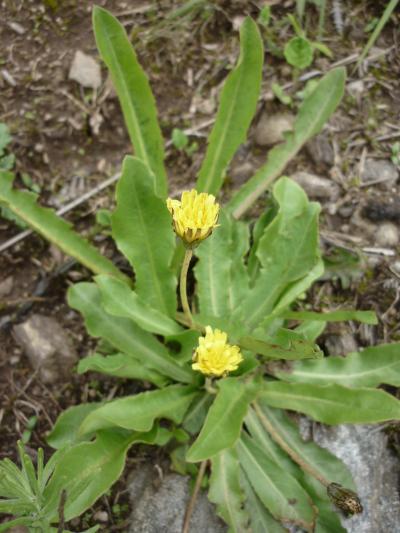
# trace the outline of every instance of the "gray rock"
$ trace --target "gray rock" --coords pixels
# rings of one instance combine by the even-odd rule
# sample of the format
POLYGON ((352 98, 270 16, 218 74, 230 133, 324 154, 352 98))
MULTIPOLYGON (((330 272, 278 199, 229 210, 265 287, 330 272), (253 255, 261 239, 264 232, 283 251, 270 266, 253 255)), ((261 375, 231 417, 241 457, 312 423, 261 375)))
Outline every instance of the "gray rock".
POLYGON ((376 244, 383 247, 391 247, 399 245, 399 232, 397 226, 390 222, 386 222, 379 225, 376 232, 376 244))
MULTIPOLYGON (((128 533, 181 533, 186 507, 190 497, 189 478, 173 473, 167 473, 161 480, 154 468, 146 463, 135 470, 129 485, 130 498, 132 503, 133 509, 130 519, 131 525, 128 533)), ((223 533, 227 531, 226 527, 216 516, 214 506, 209 502, 205 493, 201 493, 197 499, 190 526, 190 531, 202 533, 223 533)))
POLYGON ((362 514, 342 520, 344 526, 349 533, 373 533, 400 532, 400 501, 398 488, 400 459, 387 448, 387 437, 377 426, 343 425, 332 427, 314 424, 313 431, 313 437, 315 442, 328 449, 343 461, 352 473, 364 510, 362 514))
POLYGON ((391 188, 396 182, 399 176, 398 171, 396 167, 392 162, 387 160, 371 159, 366 159, 363 170, 360 177, 362 182, 366 184, 376 182, 382 182, 387 188, 391 188))
POLYGON ((100 66, 95 59, 79 50, 77 50, 71 64, 68 77, 86 88, 98 89, 100 86, 102 81, 101 76, 101 71, 100 66))
POLYGON ((284 140, 283 132, 292 130, 294 121, 294 116, 289 113, 278 113, 271 115, 268 113, 264 112, 261 116, 255 131, 255 141, 258 146, 271 146, 284 140))
POLYGON ((325 341, 325 345, 329 354, 334 356, 345 355, 349 353, 356 352, 358 351, 358 346, 356 341, 354 337, 351 333, 347 332, 342 332, 339 334, 332 334, 328 336, 325 341))
POLYGON ((329 137, 325 133, 321 133, 312 139, 306 144, 306 148, 308 153, 316 165, 321 165, 329 167, 333 166, 334 162, 334 153, 329 137))
POLYGON ((0 298, 2 298, 9 295, 11 292, 13 288, 14 282, 14 280, 12 276, 8 276, 3 280, 0 281, 0 298))
POLYGON ((232 168, 229 173, 229 176, 235 185, 240 185, 246 182, 254 175, 255 171, 255 167, 250 161, 246 161, 239 165, 232 168))
POLYGON ((52 383, 67 378, 71 370, 78 358, 70 338, 62 327, 54 318, 41 315, 35 314, 23 323, 14 326, 13 333, 17 341, 21 346, 28 357, 33 368, 36 369, 40 368, 40 376, 44 383, 52 383))
POLYGON ((309 197, 322 200, 327 200, 336 201, 340 194, 340 187, 332 180, 302 171, 298 171, 290 177, 297 182, 306 192, 309 197))

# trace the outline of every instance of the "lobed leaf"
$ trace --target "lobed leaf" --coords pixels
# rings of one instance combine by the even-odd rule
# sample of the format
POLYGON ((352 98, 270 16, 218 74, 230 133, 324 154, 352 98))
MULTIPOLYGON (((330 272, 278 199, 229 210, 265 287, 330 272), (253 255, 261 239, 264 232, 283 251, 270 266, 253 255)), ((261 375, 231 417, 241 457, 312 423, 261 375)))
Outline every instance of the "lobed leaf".
POLYGON ((177 423, 181 423, 186 412, 196 393, 191 386, 173 385, 159 390, 145 392, 112 401, 100 407, 96 410, 88 414, 81 424, 79 431, 81 435, 102 429, 113 427, 117 427, 136 431, 145 432, 150 431, 153 426, 155 420, 159 418, 166 418, 177 423))
POLYGON ((175 238, 171 225, 171 218, 164 200, 157 196, 154 187, 154 176, 148 167, 140 160, 128 155, 124 160, 121 177, 117 185, 116 194, 117 207, 112 216, 112 234, 120 251, 126 256, 134 270, 136 278, 135 289, 138 295, 152 307, 171 317, 175 317, 176 307, 176 278, 170 267, 175 247, 175 238))
POLYGON ((53 474, 44 492, 44 500, 46 504, 44 508, 45 515, 52 521, 56 521, 58 516, 58 503, 62 489, 67 491, 67 499, 65 507, 65 517, 67 521, 81 514, 90 507, 101 495, 105 493, 120 476, 124 466, 127 451, 132 444, 142 442, 149 444, 156 444, 160 438, 160 429, 156 426, 152 431, 145 433, 122 434, 114 430, 99 432, 95 441, 77 444, 68 450, 57 463, 53 474))
POLYGON ((199 260, 194 269, 197 285, 197 293, 199 300, 200 314, 217 317, 223 317, 230 314, 239 307, 248 286, 249 281, 243 259, 248 249, 248 230, 245 224, 236 222, 221 209, 219 220, 219 226, 212 235, 196 249, 196 255, 199 260))
POLYGON ((261 501, 276 520, 297 525, 309 531, 313 531, 316 514, 308 495, 294 477, 268 458, 261 447, 247 435, 243 435, 237 444, 237 448, 240 462, 250 484, 261 501))
POLYGON ((169 354, 165 347, 153 335, 144 331, 129 319, 117 318, 107 314, 101 307, 101 299, 99 290, 94 283, 78 283, 68 290, 68 302, 71 307, 80 311, 84 318, 87 330, 92 336, 104 339, 117 349, 133 358, 139 364, 138 373, 140 369, 140 365, 157 373, 175 380, 190 383, 193 379, 193 372, 188 368, 182 368, 169 354))
POLYGON ((342 310, 326 312, 321 313, 309 311, 286 311, 282 314, 282 318, 296 320, 309 320, 327 322, 338 322, 352 320, 368 324, 376 325, 378 322, 375 311, 342 310))
POLYGON ((198 437, 192 445, 187 454, 186 459, 190 462, 196 462, 205 460, 234 445, 240 435, 243 420, 246 415, 250 402, 253 400, 257 392, 257 386, 253 383, 246 383, 236 378, 226 378, 219 380, 218 385, 219 390, 212 405, 209 409, 203 426, 198 437))
POLYGON ((228 76, 221 93, 220 104, 214 126, 209 137, 209 142, 205 157, 199 173, 196 190, 216 195, 221 188, 227 166, 238 148, 246 139, 246 134, 256 109, 257 102, 261 87, 264 47, 257 25, 251 18, 247 16, 240 29, 240 40, 241 50, 237 65, 228 76))
POLYGON ((65 254, 72 257, 96 274, 109 274, 124 281, 129 283, 129 279, 108 259, 85 239, 73 231, 71 224, 60 217, 51 209, 43 207, 37 204, 37 195, 28 191, 13 189, 12 185, 14 176, 11 172, 0 171, 0 203, 4 202, 10 210, 23 220, 35 231, 42 235, 45 239, 59 247, 65 254))
POLYGON ((158 387, 162 387, 168 383, 168 378, 152 369, 145 366, 139 359, 124 353, 118 353, 111 355, 104 356, 98 352, 86 357, 79 361, 77 372, 81 374, 92 371, 116 377, 134 379, 142 381, 147 381, 154 384, 158 387))
POLYGON ((346 386, 363 387, 376 387, 383 383, 395 386, 400 386, 400 343, 392 343, 367 348, 358 353, 352 353, 344 357, 326 357, 318 361, 295 363, 284 369, 277 369, 273 374, 286 382, 310 383, 321 385, 333 383, 346 386))
POLYGON ((51 431, 47 437, 47 443, 53 448, 60 449, 67 445, 76 443, 78 441, 82 440, 82 437, 78 435, 78 431, 81 424, 89 413, 99 408, 104 402, 93 402, 69 407, 61 413, 51 431))
POLYGON ((374 423, 400 419, 400 400, 381 390, 365 388, 356 388, 352 389, 341 385, 320 385, 297 383, 286 383, 277 381, 265 383, 259 396, 259 400, 273 407, 297 411, 312 417, 317 421, 332 425, 341 424, 374 423))
MULTIPOLYGON (((247 293, 240 310, 245 322, 250 330, 254 329, 264 318, 270 314, 291 285, 302 281, 310 276, 310 271, 319 263, 318 224, 319 205, 308 201, 306 194, 297 184, 288 178, 281 178, 274 188, 274 195, 279 205, 279 212, 270 224, 266 227, 257 247, 257 254, 261 267, 254 285, 247 293)), ((312 276, 307 283, 313 281, 312 276)), ((234 318, 240 313, 236 311, 234 318)))
POLYGON ((126 125, 136 154, 153 172, 156 177, 156 190, 161 197, 165 197, 167 193, 167 178, 163 161, 164 155, 163 141, 157 118, 157 112, 154 98, 146 75, 138 62, 135 52, 123 27, 113 15, 99 6, 95 6, 93 10, 93 25, 96 42, 100 55, 107 66, 121 105, 126 125))
POLYGON ((232 447, 219 453, 211 459, 212 473, 209 482, 209 489, 208 496, 209 500, 217 506, 217 513, 229 526, 228 532, 233 533, 241 533, 247 530, 247 525, 249 521, 249 515, 244 509, 245 494, 243 492, 240 483, 240 467, 236 452, 232 447))
POLYGON ((327 73, 320 81, 312 93, 305 99, 300 107, 298 115, 294 124, 293 132, 287 135, 285 141, 270 150, 267 161, 246 184, 241 187, 228 204, 228 208, 235 218, 238 218, 250 208, 261 195, 266 191, 273 181, 281 175, 287 165, 299 151, 304 144, 321 130, 338 105, 344 93, 345 77, 345 68, 336 68, 327 73))
POLYGON ((134 291, 124 283, 110 276, 100 275, 102 276, 96 276, 95 281, 100 290, 103 307, 111 315, 118 317, 130 318, 139 326, 146 331, 162 335, 169 335, 178 334, 184 330, 173 320, 148 304, 146 300, 142 298, 134 291))

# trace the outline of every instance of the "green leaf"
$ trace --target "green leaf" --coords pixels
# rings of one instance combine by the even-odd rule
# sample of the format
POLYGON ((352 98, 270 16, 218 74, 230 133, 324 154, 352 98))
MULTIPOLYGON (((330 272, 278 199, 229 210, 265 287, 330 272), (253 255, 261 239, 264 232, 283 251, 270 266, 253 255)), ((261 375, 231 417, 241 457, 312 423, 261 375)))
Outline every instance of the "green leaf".
POLYGON ((37 195, 31 192, 14 189, 12 187, 14 177, 12 173, 0 171, 0 202, 4 202, 9 209, 33 229, 43 236, 45 239, 59 247, 64 253, 74 258, 80 263, 96 274, 110 274, 129 283, 128 278, 93 246, 86 240, 71 229, 71 225, 63 219, 55 214, 53 210, 42 207, 36 203, 37 195))
POLYGON ((163 162, 164 158, 163 140, 158 122, 155 101, 146 75, 138 62, 135 52, 123 27, 109 12, 96 5, 93 10, 93 24, 97 47, 101 57, 107 66, 121 105, 127 128, 136 154, 153 172, 156 177, 156 190, 161 197, 165 197, 167 193, 167 182, 166 173, 163 162))
POLYGON ((128 156, 124 159, 121 177, 117 185, 116 194, 117 207, 112 216, 112 233, 119 249, 127 258, 134 269, 136 278, 135 289, 139 297, 147 301, 150 306, 170 316, 174 317, 176 309, 176 279, 170 267, 175 247, 175 238, 171 225, 171 218, 164 200, 157 196, 154 189, 154 177, 150 170, 139 159, 128 156))
POLYGON ((165 341, 168 348, 172 351, 173 357, 181 363, 191 363, 192 361, 194 351, 198 344, 198 340, 200 335, 200 331, 194 330, 183 330, 178 333, 173 335, 169 335, 165 336, 165 341))
POLYGON ((104 276, 96 276, 95 281, 99 287, 104 308, 108 313, 114 316, 127 318, 131 319, 144 330, 161 335, 170 335, 177 334, 183 331, 182 327, 170 318, 156 309, 152 308, 147 302, 132 290, 124 283, 112 277, 103 275, 104 276))
POLYGON ((263 59, 264 54, 263 43, 256 24, 251 18, 247 17, 240 28, 240 37, 241 51, 237 65, 227 78, 221 93, 220 104, 214 126, 209 137, 209 142, 206 154, 200 170, 196 190, 217 194, 222 185, 227 166, 238 148, 246 139, 246 133, 255 112, 261 86, 263 59))
POLYGON ((245 491, 247 498, 245 504, 246 509, 250 517, 251 533, 287 533, 288 530, 278 523, 267 510, 255 493, 244 472, 241 477, 241 484, 245 491))
POLYGON ((8 146, 12 139, 12 138, 9 132, 9 129, 5 123, 0 123, 0 156, 2 156, 6 147, 8 146))
POLYGON ((200 314, 221 317, 231 314, 234 310, 239 308, 249 283, 245 265, 243 260, 248 248, 248 230, 245 224, 236 222, 221 209, 219 220, 220 225, 206 241, 196 249, 196 255, 199 260, 194 269, 197 285, 197 293, 199 300, 200 314))
POLYGON ((208 496, 209 500, 217 505, 217 513, 229 526, 229 532, 236 533, 241 533, 247 530, 247 525, 249 521, 249 517, 243 508, 245 496, 240 485, 240 469, 236 451, 232 447, 219 453, 211 459, 212 467, 208 496))
POLYGON ((321 313, 309 311, 286 311, 282 314, 282 318, 296 320, 311 320, 315 321, 338 322, 350 320, 358 321, 358 322, 375 325, 379 323, 378 322, 375 311, 340 310, 337 311, 327 312, 321 313))
POLYGON ((89 413, 99 408, 104 403, 100 402, 94 402, 70 407, 61 413, 47 438, 47 442, 52 448, 59 449, 67 445, 76 443, 82 440, 81 436, 78 435, 79 426, 89 413))
POLYGON ((78 283, 68 290, 68 302, 71 307, 80 311, 84 318, 87 330, 93 336, 103 338, 118 350, 132 357, 145 367, 153 370, 178 381, 189 382, 193 381, 193 372, 189 369, 181 367, 168 353, 165 347, 154 336, 138 327, 135 323, 128 319, 112 317, 101 308, 101 299, 99 290, 94 283, 78 283))
POLYGON ((2 524, 0 524, 0 533, 7 533, 13 526, 17 526, 22 525, 29 526, 33 520, 29 517, 21 517, 11 520, 10 520, 2 524))
POLYGON ((183 421, 183 426, 185 430, 192 434, 197 434, 200 430, 203 424, 209 409, 213 401, 213 397, 207 392, 202 392, 194 399, 192 403, 187 412, 183 421))
POLYGON ((212 405, 209 410, 204 424, 198 437, 189 450, 186 457, 188 462, 196 462, 205 460, 234 445, 240 435, 243 420, 247 412, 248 407, 250 403, 254 398, 257 392, 257 386, 253 383, 246 383, 235 378, 226 378, 219 380, 218 385, 219 391, 212 405))
MULTIPOLYGON (((258 245, 256 253, 261 265, 261 269, 256 280, 253 288, 249 291, 241 306, 241 313, 250 330, 255 328, 272 310, 290 284, 303 280, 316 265, 319 259, 318 224, 319 204, 309 202, 305 193, 297 184, 288 178, 281 178, 274 188, 274 195, 279 204, 279 212, 272 222, 266 227, 258 245)), ((233 316, 238 316, 239 310, 233 316)))
POLYGON ((44 492, 44 499, 46 503, 44 511, 51 521, 57 520, 59 497, 63 489, 67 491, 67 499, 65 507, 65 519, 69 520, 81 514, 90 507, 101 495, 105 493, 120 476, 124 466, 127 451, 132 444, 142 442, 149 444, 157 443, 160 429, 156 426, 151 432, 143 434, 139 433, 134 433, 130 435, 123 435, 115 431, 108 431, 100 432, 94 442, 78 443, 65 453, 57 464, 54 472, 44 492))
POLYGON ((174 128, 172 132, 172 142, 175 147, 179 150, 183 150, 188 144, 189 143, 189 139, 185 132, 182 130, 178 128, 174 128))
POLYGON ((112 401, 106 404, 89 414, 82 423, 79 431, 81 435, 102 429, 116 427, 143 432, 150 431, 156 419, 161 418, 166 418, 177 423, 181 423, 186 412, 196 393, 192 386, 172 385, 163 389, 145 392, 112 401))
POLYGON ((91 371, 98 372, 107 375, 123 378, 135 379, 142 381, 147 381, 154 384, 158 387, 162 387, 168 383, 168 379, 154 370, 147 367, 137 358, 127 354, 121 353, 106 356, 96 353, 86 357, 79 361, 77 372, 81 374, 91 371))
POLYGON ((363 388, 353 389, 339 385, 328 385, 320 386, 312 384, 273 382, 269 382, 264 385, 258 398, 270 406, 297 411, 310 416, 317 421, 330 424, 374 423, 400 419, 400 401, 382 390, 363 388))
POLYGON ((312 506, 311 499, 294 477, 268 458, 255 441, 248 436, 243 435, 237 444, 237 448, 241 465, 244 470, 249 481, 255 492, 265 506, 276 520, 300 526, 308 531, 312 531, 315 518, 315 512, 312 506))
POLYGON ((330 71, 321 79, 313 92, 305 99, 300 108, 294 126, 293 132, 287 135, 285 141, 275 147, 269 152, 267 161, 246 184, 242 186, 229 202, 228 207, 234 217, 238 218, 251 207, 263 192, 267 190, 273 181, 282 174, 286 166, 293 158, 307 141, 319 132, 337 107, 344 93, 345 71, 342 67, 330 71))
POLYGON ((313 46, 306 38, 302 37, 293 37, 285 46, 284 51, 284 55, 287 62, 291 65, 297 68, 302 69, 306 68, 312 64, 313 58, 313 46))
POLYGON ((383 383, 395 386, 400 386, 400 344, 395 343, 391 344, 385 344, 367 348, 358 353, 352 353, 344 357, 335 357, 331 356, 318 361, 296 363, 289 366, 285 369, 278 369, 274 374, 282 380, 293 382, 313 383, 320 385, 333 383, 346 386, 363 387, 376 387, 383 383))
POLYGON ((286 336, 276 337, 275 342, 271 339, 271 343, 249 336, 240 338, 238 343, 242 348, 250 350, 257 354, 263 355, 269 359, 283 359, 287 360, 308 359, 314 359, 324 357, 320 349, 316 344, 309 342, 299 334, 294 331, 281 328, 279 331, 280 333, 285 332, 291 334, 286 336))

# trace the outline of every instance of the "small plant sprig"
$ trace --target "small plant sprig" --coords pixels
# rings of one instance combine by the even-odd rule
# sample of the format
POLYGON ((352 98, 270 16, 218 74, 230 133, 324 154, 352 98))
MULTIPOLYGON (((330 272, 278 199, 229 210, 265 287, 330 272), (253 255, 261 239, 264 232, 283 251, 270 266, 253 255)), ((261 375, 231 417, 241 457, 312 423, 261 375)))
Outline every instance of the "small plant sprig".
MULTIPOLYGON (((93 18, 97 45, 117 91, 136 156, 126 156, 116 191, 116 207, 110 218, 112 238, 135 272, 134 282, 50 210, 39 206, 33 193, 12 188, 13 174, 0 172, 0 199, 47 239, 93 271, 94 281, 74 284, 68 291, 68 304, 82 315, 89 334, 100 340, 96 351, 79 362, 78 373, 92 371, 152 384, 153 389, 106 402, 75 405, 60 415, 47 441, 56 450, 54 470, 43 493, 50 497, 54 510, 61 500, 65 522, 87 510, 121 475, 128 449, 137 443, 169 447, 173 466, 180 472, 198 476, 194 496, 209 471, 208 496, 231 531, 285 531, 284 526, 295 525, 307 531, 324 530, 344 531, 335 508, 349 514, 363 511, 350 472, 335 456, 311 442, 305 443, 285 410, 300 412, 324 424, 377 423, 400 418, 400 401, 378 387, 382 384, 400 386, 399 344, 382 345, 343 357, 324 357, 316 341, 328 322, 346 320, 377 324, 374 312, 347 310, 303 311, 297 300, 324 272, 318 236, 319 204, 309 201, 303 189, 281 173, 303 144, 320 131, 343 97, 345 70, 335 68, 319 81, 312 92, 305 95, 291 133, 269 153, 265 164, 222 207, 216 200, 231 159, 245 138, 256 108, 261 85, 263 45, 256 23, 247 17, 241 28, 241 54, 222 88, 220 104, 194 190, 184 191, 180 199, 169 198, 162 137, 151 89, 123 27, 109 12, 96 6, 93 18), (253 226, 238 219, 262 198, 267 205, 253 226), (192 256, 197 259, 191 271, 192 256)), ((183 526, 186 533, 195 503, 192 498, 183 526)), ((4 495, 12 498, 11 488, 3 487, 4 495)))

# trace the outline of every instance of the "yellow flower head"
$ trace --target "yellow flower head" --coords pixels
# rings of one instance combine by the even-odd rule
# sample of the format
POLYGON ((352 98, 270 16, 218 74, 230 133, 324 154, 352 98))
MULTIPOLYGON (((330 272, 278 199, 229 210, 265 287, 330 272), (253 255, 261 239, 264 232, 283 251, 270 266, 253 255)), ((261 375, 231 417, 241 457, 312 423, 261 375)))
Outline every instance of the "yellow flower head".
POLYGON ((192 368, 201 372, 206 375, 219 377, 237 369, 239 365, 243 360, 239 347, 235 345, 231 345, 227 343, 227 334, 217 329, 213 331, 211 327, 207 325, 205 337, 199 337, 199 345, 196 350, 193 357, 194 362, 192 368))
POLYGON ((219 212, 219 204, 215 202, 215 196, 205 193, 198 193, 195 189, 183 192, 180 201, 169 198, 167 200, 167 206, 173 218, 173 226, 176 233, 186 244, 192 246, 208 237, 216 226, 219 212))

